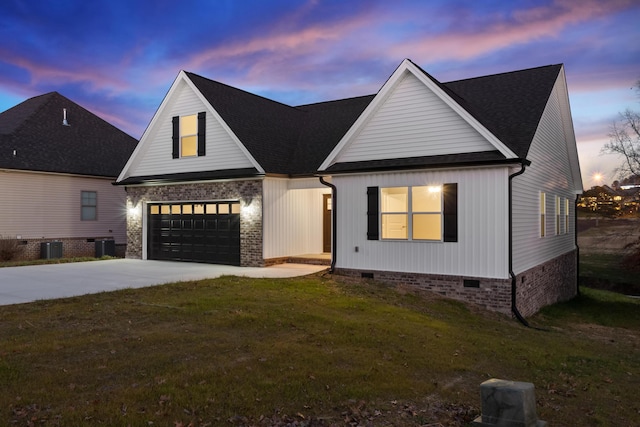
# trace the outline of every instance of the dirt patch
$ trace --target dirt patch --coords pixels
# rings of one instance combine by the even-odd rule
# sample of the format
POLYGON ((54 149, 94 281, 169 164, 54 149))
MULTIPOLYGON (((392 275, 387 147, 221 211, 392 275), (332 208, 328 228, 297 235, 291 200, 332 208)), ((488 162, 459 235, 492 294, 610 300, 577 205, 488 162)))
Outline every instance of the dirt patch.
POLYGON ((614 220, 604 219, 582 219, 578 221, 578 243, 581 253, 622 253, 626 245, 636 240, 640 234, 640 219, 618 219, 614 220))

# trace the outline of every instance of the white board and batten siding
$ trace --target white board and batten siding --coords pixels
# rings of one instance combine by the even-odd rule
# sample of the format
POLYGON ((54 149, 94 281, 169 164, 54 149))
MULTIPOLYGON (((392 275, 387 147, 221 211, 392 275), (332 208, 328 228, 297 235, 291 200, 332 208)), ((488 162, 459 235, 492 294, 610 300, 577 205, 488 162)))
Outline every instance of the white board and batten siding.
POLYGON ((124 188, 112 186, 113 178, 98 178, 16 171, 1 171, 0 176, 0 209, 0 236, 20 236, 22 240, 37 239, 113 237, 117 243, 126 243, 126 217, 125 204, 126 194, 124 188), (97 195, 97 219, 92 221, 81 221, 81 191, 95 191, 97 195))
POLYGON ((337 267, 363 270, 394 271, 507 279, 508 275, 508 177, 509 171, 507 167, 446 170, 333 176, 333 182, 338 188, 337 267), (367 187, 374 186, 381 187, 441 185, 447 183, 458 183, 458 242, 401 241, 397 240, 367 240, 367 187))
POLYGON ((323 253, 323 194, 330 194, 332 190, 319 182, 318 178, 304 179, 284 179, 266 177, 263 182, 263 246, 265 259, 308 254, 323 253))
POLYGON ((154 119, 148 131, 142 138, 139 149, 134 152, 132 159, 121 179, 131 176, 138 176, 231 169, 236 169, 252 167, 253 163, 240 148, 212 111, 207 107, 193 89, 183 80, 178 80, 174 89, 163 108, 154 119), (172 158, 172 116, 192 115, 206 110, 206 155, 201 157, 172 158))
POLYGON ((574 220, 576 195, 582 192, 581 181, 574 176, 577 164, 572 165, 570 159, 578 157, 571 151, 574 144, 572 125, 567 122, 570 112, 562 73, 553 89, 530 148, 527 158, 531 163, 524 173, 513 180, 513 209, 514 219, 513 226, 514 246, 513 250, 514 272, 517 274, 575 249, 575 227, 574 220), (546 193, 545 237, 540 236, 540 192, 546 193), (556 195, 560 198, 561 234, 556 235, 555 219, 556 213, 556 195), (565 202, 569 199, 569 227, 564 234, 565 202))
POLYGON ((413 74, 406 71, 388 96, 370 116, 359 131, 337 157, 334 162, 345 162, 441 155, 496 150, 494 146, 413 74))

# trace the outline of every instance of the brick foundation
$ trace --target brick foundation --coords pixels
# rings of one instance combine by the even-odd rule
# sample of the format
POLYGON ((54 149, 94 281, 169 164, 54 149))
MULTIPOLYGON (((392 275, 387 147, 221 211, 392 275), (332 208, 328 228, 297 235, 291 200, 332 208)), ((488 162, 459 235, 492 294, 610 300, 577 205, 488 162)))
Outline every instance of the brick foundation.
POLYGON ((371 278, 377 281, 391 285, 412 288, 416 290, 433 292, 449 298, 474 303, 493 311, 497 311, 505 313, 511 313, 511 290, 510 279, 494 279, 441 275, 435 275, 416 273, 388 272, 387 271, 338 269, 334 273, 355 277, 371 278), (465 280, 468 286, 465 287, 465 280))
MULTIPOLYGON (((227 200, 240 200, 243 207, 250 200, 249 208, 241 208, 240 221, 240 266, 260 267, 265 266, 262 249, 262 180, 253 180, 246 180, 149 186, 127 187, 127 207, 140 206, 142 202, 206 201, 227 200)), ((135 215, 127 214, 127 250, 126 257, 141 259, 143 244, 142 238, 143 232, 142 215, 135 215)))
POLYGON ((574 298, 577 294, 577 268, 578 262, 576 249, 552 260, 517 275, 516 280, 516 302, 519 312, 525 317, 535 314, 543 307, 574 298))
MULTIPOLYGON (((452 299, 473 303, 490 310, 511 315, 511 279, 498 279, 428 274, 346 269, 337 268, 334 273, 347 276, 371 278, 377 281, 391 285, 412 288, 416 290, 433 292, 452 299)), ((517 275, 516 299, 518 309, 523 316, 528 317, 539 311, 542 307, 573 298, 577 291, 577 252, 573 251, 517 275)))

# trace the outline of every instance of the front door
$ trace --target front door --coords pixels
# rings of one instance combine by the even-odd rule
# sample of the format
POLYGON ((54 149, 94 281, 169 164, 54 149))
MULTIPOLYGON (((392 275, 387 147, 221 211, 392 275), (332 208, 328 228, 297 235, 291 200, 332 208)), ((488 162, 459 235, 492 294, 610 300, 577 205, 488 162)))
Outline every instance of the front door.
POLYGON ((331 253, 331 245, 332 235, 331 231, 332 227, 332 201, 331 194, 323 194, 323 252, 327 253, 331 253))

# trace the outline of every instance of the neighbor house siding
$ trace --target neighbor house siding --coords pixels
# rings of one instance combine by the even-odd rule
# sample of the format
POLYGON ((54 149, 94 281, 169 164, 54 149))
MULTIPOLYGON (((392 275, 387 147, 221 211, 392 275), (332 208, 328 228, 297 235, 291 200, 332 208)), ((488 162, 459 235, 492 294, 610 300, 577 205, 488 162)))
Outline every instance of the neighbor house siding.
POLYGON ((126 221, 125 202, 126 194, 124 188, 112 186, 113 178, 96 178, 54 174, 5 170, 0 173, 0 216, 0 236, 19 236, 25 240, 31 239, 82 238, 111 237, 118 243, 126 243, 126 221), (81 191, 95 191, 97 195, 97 220, 81 221, 81 191))
POLYGON ((176 86, 176 90, 161 113, 155 119, 155 126, 149 126, 150 133, 144 136, 140 148, 141 152, 135 153, 133 157, 136 162, 127 169, 127 176, 141 176, 176 173, 243 168, 254 166, 214 115, 213 111, 208 111, 206 106, 186 82, 182 81, 176 86), (172 159, 172 117, 195 114, 206 110, 206 155, 201 157, 195 157, 172 159))
POLYGON ((264 232, 264 259, 287 257, 305 254, 322 253, 323 235, 323 224, 322 211, 323 194, 330 194, 330 189, 320 183, 317 178, 307 179, 294 179, 264 178, 263 216, 264 232))
POLYGON ((561 108, 568 108, 563 102, 559 78, 550 97, 527 156, 531 163, 524 173, 513 180, 513 262, 514 272, 518 274, 575 249, 575 232, 574 221, 569 221, 568 233, 555 234, 555 205, 556 197, 560 197, 561 207, 561 216, 564 217, 564 200, 569 199, 570 218, 574 217, 575 195, 567 145, 565 126, 562 120, 561 108), (540 237, 540 222, 539 206, 540 192, 546 193, 546 236, 540 237))
POLYGON ((369 270, 506 279, 508 275, 508 258, 507 253, 508 237, 507 202, 508 196, 507 179, 508 169, 504 167, 420 172, 385 173, 348 176, 333 176, 333 182, 337 187, 338 200, 337 267, 343 269, 369 270), (383 187, 429 185, 438 185, 447 183, 458 183, 458 242, 432 242, 367 240, 367 188, 372 186, 383 187))
POLYGON ((407 72, 382 104, 348 146, 337 158, 336 162, 344 162, 439 155, 468 152, 491 151, 494 147, 412 73, 407 72))

